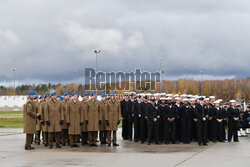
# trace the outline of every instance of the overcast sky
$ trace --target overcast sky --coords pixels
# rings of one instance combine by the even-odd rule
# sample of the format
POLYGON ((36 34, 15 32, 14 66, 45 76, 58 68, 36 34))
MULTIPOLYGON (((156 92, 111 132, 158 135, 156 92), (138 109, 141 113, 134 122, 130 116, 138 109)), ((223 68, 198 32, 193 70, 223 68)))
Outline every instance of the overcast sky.
POLYGON ((166 71, 165 79, 175 79, 185 76, 185 65, 187 70, 188 78, 201 79, 200 71, 202 71, 203 79, 243 78, 250 77, 250 0, 244 0, 160 0, 156 1, 148 0, 67 0, 0 0, 0 83, 7 83, 13 80, 12 66, 16 67, 16 78, 20 83, 55 82, 70 82, 75 79, 78 83, 84 79, 84 67, 95 67, 95 56, 92 50, 97 49, 103 50, 98 58, 98 69, 106 72, 115 71, 132 71, 136 68, 140 68, 144 71, 156 72, 160 70, 160 56, 163 56, 163 67, 166 71))

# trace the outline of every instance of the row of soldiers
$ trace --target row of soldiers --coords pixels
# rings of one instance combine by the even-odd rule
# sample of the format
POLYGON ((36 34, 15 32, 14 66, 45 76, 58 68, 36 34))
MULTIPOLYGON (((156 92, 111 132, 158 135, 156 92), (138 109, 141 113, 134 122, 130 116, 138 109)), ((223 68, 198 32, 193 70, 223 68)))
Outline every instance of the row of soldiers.
POLYGON ((246 126, 250 111, 250 106, 247 107, 247 111, 242 110, 237 106, 235 100, 231 100, 229 106, 227 107, 222 106, 222 99, 216 100, 213 95, 208 98, 183 95, 179 96, 180 95, 164 94, 156 94, 155 96, 141 95, 136 96, 133 92, 129 94, 125 92, 124 98, 121 102, 122 122, 122 136, 124 140, 133 140, 136 142, 141 141, 141 143, 147 142, 149 144, 154 141, 157 145, 163 143, 167 144, 171 142, 174 144, 179 142, 188 143, 192 141, 197 141, 199 145, 207 145, 208 141, 217 142, 215 141, 224 142, 226 139, 226 130, 228 127, 228 135, 227 139, 230 143, 233 137, 234 141, 238 142, 238 134, 237 132, 240 124, 243 129, 243 133, 246 126))
POLYGON ((120 101, 117 100, 114 91, 110 95, 110 99, 107 101, 106 94, 102 94, 102 101, 97 101, 95 92, 90 93, 90 97, 86 94, 82 94, 82 101, 78 100, 79 95, 75 91, 71 96, 67 91, 64 95, 64 99, 53 92, 49 95, 37 97, 35 91, 30 91, 28 99, 24 106, 24 132, 26 135, 25 150, 31 150, 35 148, 31 146, 35 133, 35 142, 40 145, 40 134, 42 131, 42 139, 45 147, 53 148, 54 142, 57 148, 61 148, 61 145, 65 146, 67 143, 72 147, 79 147, 78 143, 81 137, 81 145, 87 144, 92 147, 96 147, 97 138, 99 133, 101 144, 106 144, 110 147, 112 142, 113 146, 118 146, 116 138, 116 132, 121 119, 121 114, 120 101), (111 134, 114 137, 111 139, 111 134))

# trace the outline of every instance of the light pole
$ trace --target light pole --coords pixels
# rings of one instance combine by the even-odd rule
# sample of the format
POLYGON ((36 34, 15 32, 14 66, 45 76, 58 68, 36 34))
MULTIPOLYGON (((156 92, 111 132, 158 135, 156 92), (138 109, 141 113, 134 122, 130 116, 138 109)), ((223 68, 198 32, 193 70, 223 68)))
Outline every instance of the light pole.
POLYGON ((188 68, 186 64, 185 66, 185 80, 186 84, 185 82, 186 88, 186 94, 188 94, 188 90, 187 79, 187 68, 188 68))
POLYGON ((14 85, 14 95, 15 93, 15 76, 16 68, 14 66, 11 70, 13 71, 13 75, 14 85))
MULTIPOLYGON (((100 50, 94 50, 94 52, 96 55, 96 74, 98 71, 97 67, 98 68, 97 64, 98 66, 97 61, 98 54, 102 51, 100 50)), ((97 85, 95 83, 96 91, 96 95, 97 93, 97 85)))
POLYGON ((160 58, 160 69, 161 67, 160 72, 161 77, 160 80, 160 91, 162 94, 162 75, 164 75, 165 71, 165 69, 163 69, 162 65, 163 67, 162 63, 163 59, 161 55, 160 58))
MULTIPOLYGON (((73 74, 74 78, 75 79, 76 79, 76 75, 77 71, 73 71, 74 75, 73 74)), ((76 91, 76 83, 74 83, 74 91, 76 91)))

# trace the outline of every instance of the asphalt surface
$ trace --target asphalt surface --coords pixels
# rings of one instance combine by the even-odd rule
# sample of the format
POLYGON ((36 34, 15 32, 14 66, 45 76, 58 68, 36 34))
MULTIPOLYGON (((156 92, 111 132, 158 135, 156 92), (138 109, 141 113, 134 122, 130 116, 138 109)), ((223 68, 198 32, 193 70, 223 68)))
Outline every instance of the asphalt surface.
POLYGON ((12 166, 23 166, 27 167, 42 166, 92 166, 110 167, 137 166, 149 167, 168 166, 181 166, 186 167, 190 166, 194 167, 199 166, 205 167, 218 166, 236 167, 234 166, 246 167, 250 167, 250 137, 241 137, 238 143, 233 142, 229 143, 211 143, 207 146, 198 146, 196 142, 189 144, 149 145, 137 143, 129 141, 123 141, 120 136, 121 131, 118 132, 118 139, 119 147, 113 147, 101 146, 94 148, 86 146, 82 146, 79 148, 71 148, 67 145, 61 149, 54 148, 51 150, 41 145, 33 145, 36 149, 32 151, 28 151, 24 150, 25 135, 22 133, 22 129, 0 129, 0 163, 1 167, 12 166))

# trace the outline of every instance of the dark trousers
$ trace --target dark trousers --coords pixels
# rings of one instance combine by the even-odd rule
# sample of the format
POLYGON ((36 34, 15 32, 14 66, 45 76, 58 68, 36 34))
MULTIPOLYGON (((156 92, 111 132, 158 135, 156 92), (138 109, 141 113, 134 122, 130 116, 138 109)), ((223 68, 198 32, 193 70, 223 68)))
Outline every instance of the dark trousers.
POLYGON ((147 120, 145 118, 141 117, 140 122, 140 139, 142 143, 146 141, 145 140, 147 139, 147 120))
POLYGON ((88 132, 89 144, 96 144, 97 141, 98 131, 90 131, 88 132))
POLYGON ((134 140, 137 141, 140 139, 140 118, 139 117, 135 117, 134 120, 134 140))
POLYGON ((191 125, 191 119, 182 119, 180 120, 181 126, 181 139, 183 143, 190 143, 191 139, 191 131, 192 125, 191 127, 192 123, 191 125))
POLYGON ((42 132, 43 140, 43 144, 46 145, 48 144, 48 132, 42 132))
POLYGON ((34 135, 35 134, 26 134, 25 148, 27 148, 31 146, 34 135))
POLYGON ((60 144, 61 132, 49 132, 48 135, 48 144, 51 146, 53 146, 53 136, 54 134, 56 145, 57 146, 61 145, 60 144))
POLYGON ((116 144, 117 140, 117 136, 116 133, 117 135, 116 131, 107 131, 107 140, 108 144, 111 144, 111 142, 114 144, 116 144), (111 141, 111 132, 113 132, 113 138, 111 141))
POLYGON ((128 137, 131 141, 133 138, 133 129, 134 119, 132 116, 128 118, 128 137))
POLYGON ((229 120, 228 121, 228 141, 230 142, 232 139, 232 135, 234 139, 234 141, 238 141, 238 132, 237 134, 238 128, 238 121, 234 121, 233 119, 229 120))
POLYGON ((223 120, 223 140, 226 140, 226 133, 227 121, 225 120, 223 120))
POLYGON ((82 144, 88 144, 88 132, 82 132, 81 134, 82 144))
POLYGON ((151 143, 152 139, 153 137, 154 139, 156 144, 160 143, 159 142, 159 122, 155 122, 157 123, 148 124, 148 143, 151 143))
POLYGON ((177 141, 181 141, 181 132, 180 119, 176 118, 175 120, 176 130, 176 139, 177 141))
POLYGON ((207 128, 208 124, 208 121, 206 120, 207 121, 198 120, 197 123, 197 138, 198 144, 204 143, 202 144, 207 144, 207 132, 208 126, 207 128))
POLYGON ((166 120, 164 125, 165 125, 164 129, 165 129, 164 135, 165 143, 169 143, 171 139, 172 144, 173 143, 177 142, 176 141, 176 128, 174 120, 173 122, 168 122, 170 121, 166 120))
POLYGON ((162 142, 164 141, 165 137, 165 132, 166 131, 165 127, 166 129, 165 124, 165 120, 164 119, 160 119, 159 122, 159 141, 162 142))
POLYGON ((122 121, 122 136, 124 140, 125 138, 125 140, 129 138, 128 135, 128 126, 129 128, 128 118, 126 118, 124 117, 122 121))
POLYGON ((69 135, 69 140, 70 146, 72 146, 77 145, 79 137, 78 136, 80 135, 69 135))
POLYGON ((61 142, 64 146, 67 142, 69 145, 69 140, 68 129, 62 129, 61 135, 62 139, 61 142))
POLYGON ((106 143, 107 135, 107 131, 105 130, 101 131, 99 131, 99 139, 101 143, 106 143))
POLYGON ((217 122, 214 118, 212 121, 211 119, 210 126, 210 140, 214 142, 216 141, 217 137, 217 122))
POLYGON ((223 129, 224 123, 223 122, 219 123, 218 121, 217 123, 217 139, 222 142, 224 140, 224 136, 222 135, 224 135, 223 131, 224 127, 223 129))
POLYGON ((35 136, 35 142, 38 144, 40 144, 40 137, 41 131, 39 130, 40 131, 36 131, 35 136))

